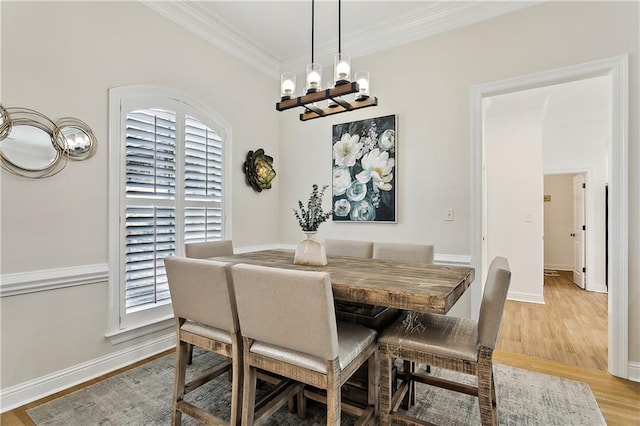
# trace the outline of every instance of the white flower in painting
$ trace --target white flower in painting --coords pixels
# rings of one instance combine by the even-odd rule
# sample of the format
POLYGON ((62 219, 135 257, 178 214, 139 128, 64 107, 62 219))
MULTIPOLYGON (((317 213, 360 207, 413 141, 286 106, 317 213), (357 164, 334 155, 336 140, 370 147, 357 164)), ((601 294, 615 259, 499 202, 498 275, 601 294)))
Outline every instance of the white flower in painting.
POLYGON ((333 145, 333 153, 335 165, 341 167, 351 167, 355 165, 356 160, 362 156, 362 152, 363 144, 359 142, 360 136, 356 135, 351 136, 349 133, 345 133, 340 140, 333 145))
POLYGON ((334 167, 333 172, 333 196, 339 196, 345 193, 347 189, 351 184, 352 179, 351 178, 350 172, 347 168, 341 167, 334 167))
POLYGON ((334 212, 336 216, 341 217, 345 217, 349 215, 351 208, 351 203, 346 199, 342 198, 342 199, 337 200, 334 205, 334 212))
POLYGON ((367 185, 358 181, 353 181, 352 183, 346 191, 347 198, 351 201, 359 201, 365 198, 367 193, 367 185))
POLYGON ((390 183, 393 177, 392 171, 395 164, 394 159, 389 159, 389 154, 385 151, 381 152, 379 148, 376 148, 364 156, 361 161, 363 171, 356 175, 356 179, 360 182, 364 184, 368 183, 371 180, 375 192, 384 191, 389 191, 393 188, 390 183))
POLYGON ((378 144, 379 146, 383 151, 387 151, 393 148, 395 144, 395 131, 391 129, 388 129, 384 131, 380 137, 378 144))

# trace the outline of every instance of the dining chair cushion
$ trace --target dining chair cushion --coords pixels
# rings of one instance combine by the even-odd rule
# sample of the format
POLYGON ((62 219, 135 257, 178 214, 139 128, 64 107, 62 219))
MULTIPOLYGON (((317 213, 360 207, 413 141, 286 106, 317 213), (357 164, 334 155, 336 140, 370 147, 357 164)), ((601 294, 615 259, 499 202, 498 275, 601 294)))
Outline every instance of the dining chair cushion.
POLYGON ((227 269, 228 263, 206 260, 170 256, 164 259, 172 300, 174 314, 176 318, 187 318, 196 322, 233 333, 238 330, 238 320, 232 309, 235 304, 231 277, 227 269))
POLYGON ((375 242, 373 249, 373 258, 376 259, 409 263, 434 263, 434 245, 418 244, 392 243, 387 243, 375 242))
POLYGON ((324 272, 289 270, 252 265, 239 264, 232 267, 239 318, 243 336, 277 346, 290 348, 291 350, 315 356, 325 360, 333 360, 339 355, 333 294, 329 274, 324 272), (288 309, 281 309, 285 304, 288 309), (278 288, 277 293, 272 290, 278 288))
POLYGON ((376 340, 377 332, 374 330, 359 324, 342 322, 338 322, 337 327, 339 347, 339 362, 342 369, 346 368, 357 356, 363 352, 365 348, 376 340))
MULTIPOLYGON (((339 363, 341 369, 346 368, 362 351, 367 346, 374 342, 376 337, 376 332, 363 326, 355 324, 343 323, 338 323, 339 363)), ((254 342, 248 352, 259 354, 320 373, 326 373, 326 360, 300 352, 262 342, 254 342)))
POLYGON ((366 258, 372 258, 373 254, 373 242, 367 241, 351 240, 329 239, 325 239, 325 250, 327 255, 332 256, 344 256, 366 258))
POLYGON ((230 333, 226 331, 216 328, 190 321, 185 321, 180 327, 180 329, 185 331, 205 337, 214 340, 228 344, 232 344, 232 339, 230 333))
POLYGON ((396 346, 425 353, 430 353, 442 356, 477 362, 478 358, 479 344, 477 336, 477 324, 474 320, 434 314, 413 314, 414 322, 407 323, 407 315, 403 315, 396 322, 383 332, 378 341, 382 344, 396 346))

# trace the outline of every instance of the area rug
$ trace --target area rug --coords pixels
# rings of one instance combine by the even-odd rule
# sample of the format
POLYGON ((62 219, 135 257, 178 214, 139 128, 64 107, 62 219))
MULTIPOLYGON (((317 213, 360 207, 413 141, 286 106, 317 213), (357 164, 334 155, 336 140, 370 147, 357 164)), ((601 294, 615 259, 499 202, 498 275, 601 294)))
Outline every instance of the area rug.
MULTIPOLYGON (((32 420, 38 425, 82 426, 97 425, 169 425, 171 417, 171 399, 174 376, 174 355, 168 355, 27 411, 32 420)), ((499 423, 506 425, 600 425, 606 424, 588 385, 583 383, 502 365, 494 365, 494 370, 499 408, 499 423)), ((417 403, 411 412, 426 420, 442 425, 471 425, 480 423, 477 398, 423 385, 418 385, 417 403)), ((187 400, 201 407, 207 407, 223 418, 229 418, 230 384, 226 374, 188 395, 187 400)), ((325 407, 310 400, 307 419, 303 421, 289 413, 286 406, 269 419, 269 425, 326 425, 325 407)), ((192 376, 222 361, 222 357, 195 349, 193 362, 188 373, 192 376)), ((196 421, 183 414, 182 425, 197 425, 196 421)), ((450 377, 452 373, 433 368, 432 374, 450 377)), ((343 414, 342 425, 352 425, 355 419, 343 414)), ((464 376, 470 384, 474 377, 464 376)))

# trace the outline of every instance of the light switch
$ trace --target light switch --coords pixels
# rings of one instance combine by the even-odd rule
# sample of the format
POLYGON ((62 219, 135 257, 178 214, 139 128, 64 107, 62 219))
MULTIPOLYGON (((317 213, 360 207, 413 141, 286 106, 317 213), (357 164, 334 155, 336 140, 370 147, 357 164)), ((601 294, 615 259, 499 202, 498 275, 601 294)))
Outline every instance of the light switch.
POLYGON ((453 221, 454 219, 454 209, 450 208, 446 208, 448 209, 445 209, 445 221, 453 221))

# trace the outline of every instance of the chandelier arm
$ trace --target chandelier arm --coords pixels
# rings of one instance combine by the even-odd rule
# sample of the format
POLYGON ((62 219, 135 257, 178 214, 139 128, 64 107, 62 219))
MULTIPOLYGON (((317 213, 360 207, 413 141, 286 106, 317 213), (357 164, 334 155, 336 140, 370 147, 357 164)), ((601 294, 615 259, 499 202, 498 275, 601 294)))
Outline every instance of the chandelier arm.
POLYGON ((338 0, 338 53, 341 54, 341 0, 338 0))

